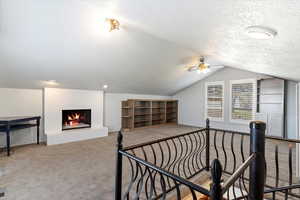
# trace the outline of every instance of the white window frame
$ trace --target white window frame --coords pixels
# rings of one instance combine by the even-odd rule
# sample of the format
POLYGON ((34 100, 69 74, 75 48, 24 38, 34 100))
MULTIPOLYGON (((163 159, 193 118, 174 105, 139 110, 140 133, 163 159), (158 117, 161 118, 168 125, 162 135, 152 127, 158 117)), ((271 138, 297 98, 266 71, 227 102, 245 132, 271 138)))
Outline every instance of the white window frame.
POLYGON ((224 81, 217 81, 215 82, 206 82, 205 85, 205 119, 207 119, 207 118, 211 120, 211 121, 224 122, 224 104, 225 106, 224 100, 225 102, 224 96, 224 92, 225 88, 224 88, 225 86, 224 81), (222 116, 221 118, 209 117, 208 116, 208 86, 212 86, 213 85, 222 85, 222 112, 222 116))
POLYGON ((240 80, 230 80, 230 92, 229 109, 229 118, 231 123, 245 124, 249 124, 252 120, 255 120, 255 118, 257 107, 257 80, 255 79, 244 79, 240 80), (253 83, 253 100, 252 115, 252 119, 250 120, 232 119, 232 85, 235 84, 242 84, 244 83, 253 83))

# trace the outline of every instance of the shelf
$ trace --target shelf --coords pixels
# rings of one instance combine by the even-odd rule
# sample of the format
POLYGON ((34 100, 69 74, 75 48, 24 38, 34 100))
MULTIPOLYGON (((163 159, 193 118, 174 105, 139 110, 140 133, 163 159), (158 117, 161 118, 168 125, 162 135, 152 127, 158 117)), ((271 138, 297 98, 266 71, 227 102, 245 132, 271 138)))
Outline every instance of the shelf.
POLYGON ((178 119, 176 118, 171 118, 167 119, 167 121, 176 120, 178 119))
POLYGON ((175 111, 171 112, 167 112, 167 114, 169 114, 178 113, 175 111))
POLYGON ((256 95, 283 95, 283 93, 259 93, 256 95))
POLYGON ((140 120, 138 121, 133 122, 135 123, 141 123, 150 122, 150 120, 140 120))
POLYGON ((260 104, 283 104, 283 102, 264 102, 260 103, 256 103, 259 105, 260 104))
POLYGON ((168 121, 169 122, 177 123, 178 111, 178 100, 153 100, 133 99, 129 99, 122 102, 121 107, 122 112, 121 116, 122 124, 122 128, 127 129, 133 129, 139 127, 145 127, 157 124, 163 124, 167 123, 166 118, 169 118, 168 121))
POLYGON ((162 119, 152 119, 152 121, 165 121, 162 119))
POLYGON ((141 114, 135 114, 135 116, 139 116, 152 115, 149 113, 145 113, 141 114))
POLYGON ((234 107, 231 109, 242 110, 247 110, 252 111, 252 108, 234 108, 234 107))
POLYGON ((208 98, 217 99, 221 99, 222 101, 223 97, 219 97, 213 96, 211 97, 206 97, 208 98))

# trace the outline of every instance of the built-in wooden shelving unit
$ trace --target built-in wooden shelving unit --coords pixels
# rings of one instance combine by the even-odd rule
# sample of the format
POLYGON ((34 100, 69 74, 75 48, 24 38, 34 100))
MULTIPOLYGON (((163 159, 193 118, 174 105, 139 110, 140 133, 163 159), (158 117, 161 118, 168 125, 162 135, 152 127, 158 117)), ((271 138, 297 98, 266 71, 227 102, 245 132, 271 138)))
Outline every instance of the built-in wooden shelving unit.
POLYGON ((130 99, 126 101, 122 101, 122 130, 129 130, 134 128, 143 127, 168 123, 177 123, 178 115, 178 100, 150 100, 134 99, 130 99))

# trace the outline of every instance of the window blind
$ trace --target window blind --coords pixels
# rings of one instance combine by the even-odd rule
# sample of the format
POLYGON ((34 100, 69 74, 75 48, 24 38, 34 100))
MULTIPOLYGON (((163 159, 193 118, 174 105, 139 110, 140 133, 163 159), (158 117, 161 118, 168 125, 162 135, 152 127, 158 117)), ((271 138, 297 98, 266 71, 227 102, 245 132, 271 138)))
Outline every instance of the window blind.
POLYGON ((211 119, 222 120, 223 118, 223 96, 224 84, 220 83, 207 83, 206 92, 207 99, 206 100, 206 116, 211 119))
POLYGON ((231 109, 231 119, 234 120, 242 120, 249 121, 254 119, 254 117, 256 106, 256 95, 255 97, 256 86, 255 82, 252 80, 253 81, 249 81, 233 82, 231 85, 231 100, 232 104, 231 109))

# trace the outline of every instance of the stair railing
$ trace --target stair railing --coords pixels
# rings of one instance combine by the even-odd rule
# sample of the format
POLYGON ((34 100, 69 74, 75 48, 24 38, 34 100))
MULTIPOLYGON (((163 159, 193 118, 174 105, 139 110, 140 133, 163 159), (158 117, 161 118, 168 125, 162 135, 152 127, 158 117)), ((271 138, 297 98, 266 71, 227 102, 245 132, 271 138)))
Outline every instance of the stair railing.
POLYGON ((211 196, 212 200, 222 200, 224 195, 227 196, 227 199, 235 199, 243 197, 243 199, 256 200, 263 200, 264 193, 265 177, 265 130, 266 126, 265 123, 259 121, 255 121, 250 123, 250 156, 240 165, 238 169, 234 171, 230 177, 222 185, 221 182, 222 174, 223 170, 220 161, 217 159, 214 160, 211 168, 212 180, 213 182, 211 190, 211 196), (248 167, 250 167, 249 192, 245 186, 244 173, 248 167), (235 184, 238 179, 239 181, 239 186, 238 190, 240 191, 241 195, 237 195, 235 189, 235 184), (232 195, 229 194, 231 190, 232 195))
POLYGON ((293 184, 292 175, 292 153, 291 146, 289 146, 289 187, 280 186, 278 159, 280 158, 277 144, 275 150, 275 187, 266 184, 267 165, 270 160, 265 158, 265 145, 267 140, 283 142, 296 143, 300 142, 296 140, 287 140, 265 136, 265 123, 257 121, 250 123, 250 134, 223 130, 210 128, 209 121, 207 119, 206 128, 191 132, 123 148, 122 141, 122 133, 119 131, 117 149, 117 160, 115 194, 115 200, 130 199, 168 199, 168 194, 178 200, 184 196, 185 188, 190 192, 193 200, 197 200, 199 194, 208 196, 214 200, 220 200, 227 195, 227 199, 239 199, 262 200, 265 194, 271 193, 274 197, 284 193, 287 196, 298 197, 296 194, 290 192, 294 189, 299 188, 299 185, 293 184), (212 182, 209 189, 205 188, 198 184, 191 182, 192 178, 197 177, 209 170, 211 171, 211 176, 212 182), (129 164, 127 166, 131 171, 131 175, 129 180, 124 179, 124 174, 122 174, 123 162, 123 158, 127 158, 129 164), (236 194, 235 187, 238 187, 242 194, 236 194), (215 158, 211 166, 209 165, 211 158, 215 158), (243 146, 250 146, 248 150, 243 146), (246 154, 251 155, 246 158, 246 154), (224 181, 227 175, 228 179, 224 181), (246 172, 249 172, 248 177, 246 172))
POLYGON ((187 180, 192 178, 206 169, 204 153, 206 147, 205 132, 206 129, 201 129, 192 132, 144 143, 123 148, 122 142, 123 136, 121 132, 118 133, 117 156, 117 163, 115 193, 115 200, 128 199, 138 199, 142 196, 147 199, 165 199, 166 194, 176 189, 178 199, 181 195, 181 190, 178 186, 186 186, 196 199, 196 192, 209 196, 209 190, 206 189, 187 180), (127 158, 131 172, 131 177, 122 196, 122 168, 123 162, 122 158, 127 158))

